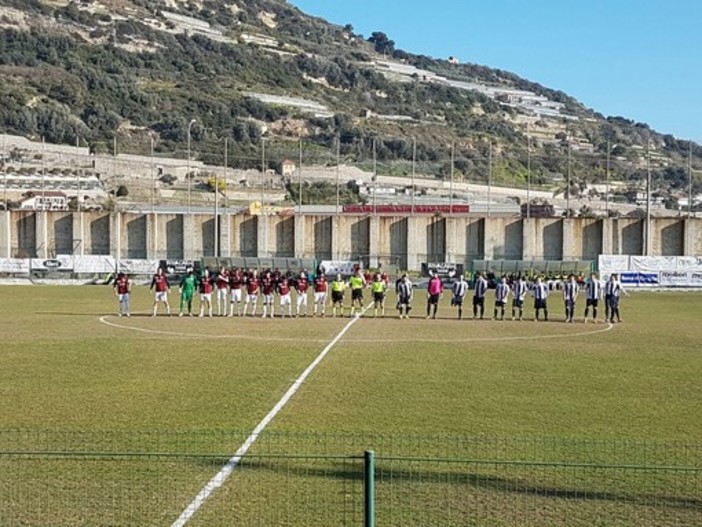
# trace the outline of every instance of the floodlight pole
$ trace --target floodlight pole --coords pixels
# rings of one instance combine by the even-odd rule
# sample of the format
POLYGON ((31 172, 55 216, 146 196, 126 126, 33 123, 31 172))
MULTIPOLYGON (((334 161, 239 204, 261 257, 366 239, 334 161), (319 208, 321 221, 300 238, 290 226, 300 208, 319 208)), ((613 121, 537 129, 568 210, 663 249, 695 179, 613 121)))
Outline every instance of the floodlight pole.
POLYGON ((526 193, 526 218, 530 219, 531 215, 530 206, 530 196, 531 174, 531 137, 529 127, 527 123, 527 175, 526 186, 527 184, 526 193))
POLYGON ((191 119, 188 126, 187 131, 187 172, 186 176, 187 182, 187 211, 189 215, 191 212, 192 205, 191 196, 191 179, 190 175, 191 151, 191 132, 192 126, 196 123, 196 119, 191 119))

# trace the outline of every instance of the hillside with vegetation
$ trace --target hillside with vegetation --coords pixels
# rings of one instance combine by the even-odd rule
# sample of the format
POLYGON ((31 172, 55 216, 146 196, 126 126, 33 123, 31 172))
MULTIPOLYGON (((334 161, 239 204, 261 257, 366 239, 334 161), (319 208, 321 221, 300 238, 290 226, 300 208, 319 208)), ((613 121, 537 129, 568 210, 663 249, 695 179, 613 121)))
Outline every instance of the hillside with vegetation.
MULTIPOLYGON (((612 180, 621 181, 621 193, 635 193, 651 170, 655 191, 668 202, 687 191, 688 176, 702 164, 702 147, 652 130, 648 125, 623 118, 602 116, 567 95, 503 71, 447 58, 437 59, 399 50, 382 30, 367 36, 357 34, 350 25, 341 27, 307 15, 283 0, 57 0, 0 0, 0 131, 57 143, 88 144, 94 152, 109 152, 117 141, 120 152, 146 154, 152 140, 158 153, 184 157, 190 128, 193 149, 204 163, 223 164, 222 142, 229 139, 228 165, 240 168, 260 168, 265 136, 272 164, 295 150, 293 145, 302 140, 311 163, 331 164, 338 150, 346 163, 367 167, 374 159, 388 175, 408 175, 413 157, 424 172, 443 179, 453 174, 467 181, 485 181, 522 186, 529 173, 532 184, 553 188, 555 193, 581 195, 605 180, 608 165, 612 180), (569 172, 570 189, 563 186, 569 172)), ((702 192, 702 183, 695 182, 695 193, 702 192)))

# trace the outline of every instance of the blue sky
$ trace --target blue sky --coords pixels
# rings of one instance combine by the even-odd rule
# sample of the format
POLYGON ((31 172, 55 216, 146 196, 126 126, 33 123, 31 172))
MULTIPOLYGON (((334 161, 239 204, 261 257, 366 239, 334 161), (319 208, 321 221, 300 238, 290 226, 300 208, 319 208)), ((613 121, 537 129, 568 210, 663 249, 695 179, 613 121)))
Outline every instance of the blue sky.
POLYGON ((693 0, 312 0, 288 0, 304 11, 342 25, 352 23, 356 32, 368 37, 374 30, 384 31, 400 48, 410 52, 444 58, 453 55, 465 62, 472 62, 510 71, 550 88, 559 89, 575 97, 589 107, 605 115, 616 115, 647 123, 658 131, 702 143, 702 1, 693 0))

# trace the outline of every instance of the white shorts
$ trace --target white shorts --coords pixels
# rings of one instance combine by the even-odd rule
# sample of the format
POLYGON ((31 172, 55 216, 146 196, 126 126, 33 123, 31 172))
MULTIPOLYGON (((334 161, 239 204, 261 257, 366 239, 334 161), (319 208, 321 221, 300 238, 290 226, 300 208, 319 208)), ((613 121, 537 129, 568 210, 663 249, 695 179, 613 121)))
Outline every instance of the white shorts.
POLYGON ((281 307, 291 305, 291 296, 289 292, 288 294, 282 295, 280 297, 280 305, 281 307))
POLYGON ((168 302, 168 295, 167 291, 163 291, 161 292, 156 292, 155 295, 155 302, 168 302))
POLYGON ((201 293, 200 297, 200 301, 202 302, 206 302, 211 303, 211 293, 201 293))
POLYGON ((241 303, 242 299, 242 292, 241 288, 237 288, 239 289, 231 289, 230 296, 231 303, 232 302, 241 303))
POLYGON ((247 304, 251 303, 256 304, 258 299, 258 294, 247 294, 246 297, 246 304, 247 304))
POLYGON ((305 293, 298 293, 297 298, 297 305, 299 306, 303 305, 307 306, 307 294, 305 293))
POLYGON ((327 293, 325 292, 315 292, 314 298, 314 302, 323 304, 326 303, 327 293))
POLYGON ((266 305, 273 305, 274 301, 274 295, 272 294, 266 294, 262 296, 263 300, 263 303, 266 305))
POLYGON ((226 302, 227 298, 227 293, 228 293, 226 288, 221 288, 223 289, 218 289, 217 296, 219 302, 226 302))

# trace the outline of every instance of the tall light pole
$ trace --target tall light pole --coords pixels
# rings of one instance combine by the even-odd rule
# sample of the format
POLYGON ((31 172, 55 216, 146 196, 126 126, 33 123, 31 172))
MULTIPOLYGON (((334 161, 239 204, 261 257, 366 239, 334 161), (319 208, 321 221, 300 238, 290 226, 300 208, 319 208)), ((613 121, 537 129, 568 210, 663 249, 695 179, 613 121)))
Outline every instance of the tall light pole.
POLYGON ((529 127, 527 123, 527 162, 526 199, 527 203, 526 210, 526 218, 530 220, 530 191, 531 169, 531 137, 529 127))
POLYGON ((606 170, 606 181, 605 210, 606 214, 605 217, 609 219, 609 212, 610 190, 610 170, 611 168, 610 163, 611 153, 612 147, 608 138, 607 145, 606 170))
POLYGON ((151 192, 151 211, 153 215, 155 212, 155 203, 156 189, 154 163, 154 141, 153 134, 149 133, 150 145, 150 161, 151 181, 152 185, 151 192))
POLYGON ((491 197, 492 174, 493 168, 493 147, 492 140, 490 140, 489 147, 489 155, 488 178, 487 205, 487 215, 488 219, 490 217, 491 197))
POLYGON ((214 174, 214 203, 213 232, 214 230, 213 239, 214 237, 213 244, 213 256, 218 259, 219 255, 219 212, 218 207, 219 191, 218 184, 219 182, 218 173, 215 169, 214 174))
MULTIPOLYGON (((77 200, 76 205, 77 203, 77 211, 81 212, 80 187, 80 137, 77 136, 76 139, 77 161, 76 173, 76 177, 77 195, 76 193, 77 200)), ((114 162, 113 165, 114 168, 114 162)))
POLYGON ((571 216, 570 200, 571 190, 571 140, 570 135, 566 135, 567 143, 567 171, 566 194, 566 218, 570 218, 571 216))
POLYGON ((46 166, 45 140, 46 139, 42 135, 42 168, 41 183, 42 205, 42 210, 46 210, 45 186, 46 166))
POLYGON ((378 176, 377 169, 377 154, 376 137, 373 140, 373 213, 374 217, 377 213, 376 196, 377 178, 378 176))
POLYGON ((6 139, 6 135, 7 134, 3 133, 2 138, 3 164, 4 186, 4 209, 7 213, 8 209, 8 165, 9 157, 7 151, 6 139))
POLYGON ((340 157, 340 135, 337 135, 336 140, 336 215, 338 216, 340 212, 340 157))
POLYGON ((651 157, 650 155, 651 141, 649 137, 646 150, 647 160, 646 202, 646 221, 645 252, 646 256, 651 256, 651 184, 652 186, 651 177, 651 157))
POLYGON ((188 124, 187 133, 187 171, 186 175, 187 183, 187 211, 190 215, 192 206, 191 193, 191 176, 190 172, 191 152, 191 130, 193 125, 197 122, 196 119, 192 119, 188 124))
POLYGON ((455 155, 455 143, 452 142, 451 146, 450 159, 450 185, 449 208, 449 215, 453 214, 454 179, 455 155))
POLYGON ((298 214, 301 215, 302 213, 302 175, 303 153, 303 141, 300 137, 299 144, 299 154, 298 177, 298 197, 299 201, 298 210, 298 214))
POLYGON ((224 178, 225 192, 226 208, 229 209, 229 204, 228 181, 228 139, 229 138, 225 137, 224 142, 224 178))
POLYGON ((692 193, 693 183, 692 160, 692 142, 690 139, 689 143, 688 160, 688 218, 692 218, 692 193))
POLYGON ((413 138, 413 147, 412 170, 412 178, 411 183, 412 183, 411 206, 411 215, 414 216, 415 208, 415 195, 416 189, 415 184, 416 168, 417 146, 416 138, 413 138))
POLYGON ((261 213, 263 213, 264 200, 265 184, 266 162, 266 156, 265 152, 266 138, 262 137, 261 139, 262 145, 261 171, 261 213))

